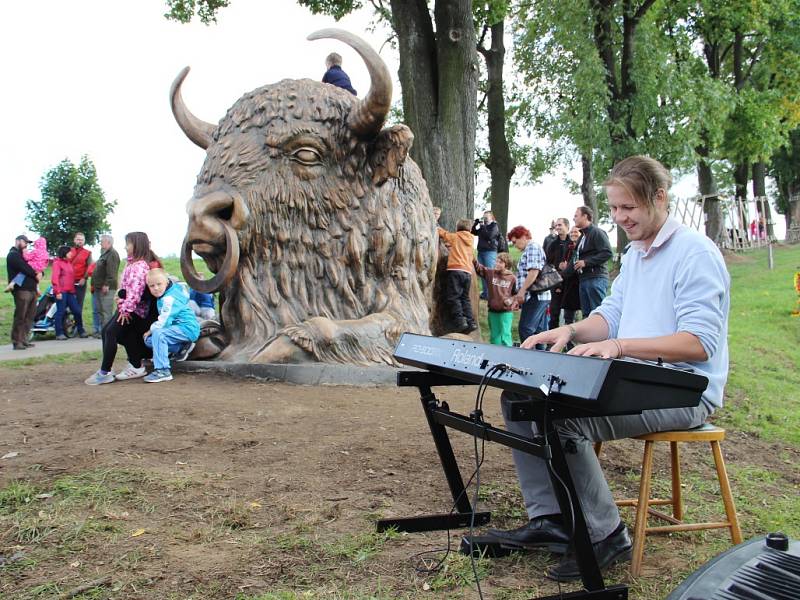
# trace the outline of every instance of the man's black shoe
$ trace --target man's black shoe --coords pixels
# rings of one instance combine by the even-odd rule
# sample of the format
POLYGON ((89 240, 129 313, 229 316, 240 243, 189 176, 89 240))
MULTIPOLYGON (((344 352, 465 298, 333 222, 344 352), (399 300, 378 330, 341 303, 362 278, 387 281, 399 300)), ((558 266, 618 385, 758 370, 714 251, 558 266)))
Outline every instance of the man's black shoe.
MULTIPOLYGON (((601 570, 606 568, 616 562, 623 561, 630 561, 632 553, 632 544, 626 527, 621 522, 613 533, 603 540, 592 545, 598 565, 601 570)), ((567 556, 557 565, 547 571, 546 576, 555 581, 564 582, 579 579, 581 575, 575 555, 571 553, 567 556)))
POLYGON ((527 549, 536 548, 545 548, 554 553, 566 553, 570 539, 559 518, 544 516, 532 519, 524 525, 512 530, 488 529, 487 535, 495 538, 503 544, 527 549))

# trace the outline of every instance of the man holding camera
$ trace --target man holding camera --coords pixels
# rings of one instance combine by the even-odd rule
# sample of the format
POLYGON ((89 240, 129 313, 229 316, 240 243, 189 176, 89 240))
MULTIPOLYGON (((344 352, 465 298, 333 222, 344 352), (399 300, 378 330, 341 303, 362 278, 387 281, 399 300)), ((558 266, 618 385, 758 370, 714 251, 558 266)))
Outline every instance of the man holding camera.
MULTIPOLYGON (((471 231, 472 234, 478 237, 478 255, 477 260, 479 264, 489 269, 494 268, 498 251, 505 251, 503 236, 492 212, 485 211, 482 219, 475 219, 471 231)), ((486 281, 481 277, 483 283, 480 298, 485 300, 488 299, 486 281)))

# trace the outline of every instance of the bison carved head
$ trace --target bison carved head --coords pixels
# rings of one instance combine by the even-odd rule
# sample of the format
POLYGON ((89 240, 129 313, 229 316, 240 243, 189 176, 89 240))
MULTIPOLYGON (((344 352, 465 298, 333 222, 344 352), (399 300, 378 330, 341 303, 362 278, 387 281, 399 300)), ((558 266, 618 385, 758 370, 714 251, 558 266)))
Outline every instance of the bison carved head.
POLYGON ((436 240, 430 200, 420 171, 407 155, 414 137, 406 126, 383 127, 391 103, 392 85, 388 70, 376 52, 361 39, 343 30, 329 29, 313 33, 308 39, 335 38, 353 47, 365 62, 371 78, 370 92, 361 100, 339 88, 310 80, 283 80, 243 95, 216 126, 198 119, 185 107, 180 88, 190 68, 185 68, 174 81, 170 95, 173 113, 185 135, 208 153, 187 208, 189 223, 181 254, 182 272, 190 286, 201 291, 220 291, 223 325, 229 344, 220 357, 231 360, 271 362, 307 361, 373 363, 391 363, 391 349, 401 331, 428 332, 430 293, 435 268, 436 240), (204 259, 214 276, 206 281, 196 273, 191 258, 192 251, 204 259))

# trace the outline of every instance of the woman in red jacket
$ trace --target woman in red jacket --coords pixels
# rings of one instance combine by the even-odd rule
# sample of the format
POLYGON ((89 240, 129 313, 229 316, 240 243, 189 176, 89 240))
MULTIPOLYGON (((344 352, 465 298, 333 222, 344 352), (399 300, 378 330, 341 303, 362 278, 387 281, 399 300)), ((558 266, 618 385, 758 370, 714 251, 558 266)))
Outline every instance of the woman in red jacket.
POLYGON ((52 272, 52 292, 55 296, 57 303, 57 311, 55 317, 56 340, 66 340, 67 338, 64 332, 64 319, 68 308, 74 317, 78 333, 81 338, 88 337, 84 330, 81 311, 77 301, 73 265, 67 257, 71 248, 62 245, 57 252, 57 257, 53 263, 52 272))

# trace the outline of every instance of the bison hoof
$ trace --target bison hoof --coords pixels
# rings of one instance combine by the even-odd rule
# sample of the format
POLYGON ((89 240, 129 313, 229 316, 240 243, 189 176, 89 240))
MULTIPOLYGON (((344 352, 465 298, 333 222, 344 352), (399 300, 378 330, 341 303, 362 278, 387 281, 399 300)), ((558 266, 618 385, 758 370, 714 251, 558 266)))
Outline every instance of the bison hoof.
POLYGON ((285 335, 280 335, 263 350, 254 357, 253 362, 278 364, 310 362, 314 360, 313 355, 309 353, 301 347, 296 344, 291 338, 285 335))
POLYGON ((194 348, 189 356, 189 360, 208 360, 216 358, 228 344, 224 331, 219 323, 213 320, 206 320, 201 323, 201 331, 200 336, 196 343, 194 348))

